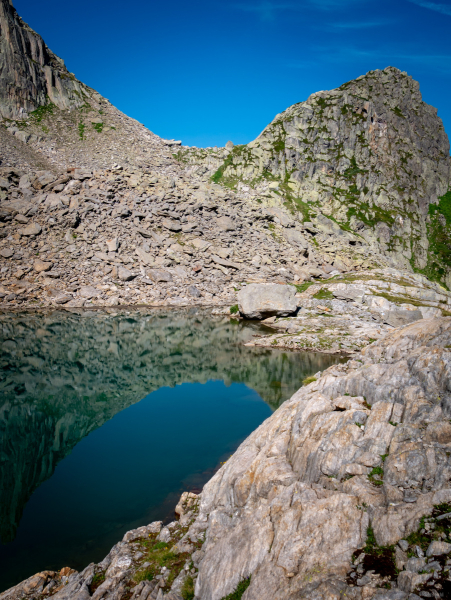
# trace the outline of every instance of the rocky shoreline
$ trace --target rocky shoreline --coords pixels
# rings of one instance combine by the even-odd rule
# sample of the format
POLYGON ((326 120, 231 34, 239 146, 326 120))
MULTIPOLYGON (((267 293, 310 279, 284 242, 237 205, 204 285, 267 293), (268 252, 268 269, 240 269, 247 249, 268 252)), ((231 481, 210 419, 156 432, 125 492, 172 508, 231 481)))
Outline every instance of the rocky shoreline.
POLYGON ((420 320, 392 331, 382 339, 371 344, 345 364, 331 366, 282 405, 239 448, 198 495, 184 493, 176 509, 179 519, 165 526, 160 521, 127 533, 100 564, 88 566, 81 574, 67 570, 41 573, 0 595, 0 600, 52 597, 56 600, 79 598, 137 598, 220 600, 241 586, 244 600, 311 598, 318 600, 347 597, 357 600, 414 600, 418 598, 447 598, 449 578, 451 491, 451 393, 451 317, 420 320))
MULTIPOLYGON (((76 572, 70 568, 39 573, 0 595, 0 600, 101 600, 344 600, 408 600, 450 598, 451 532, 451 214, 449 141, 436 110, 422 101, 418 82, 394 67, 372 71, 333 90, 320 92, 278 114, 257 139, 246 145, 201 149, 160 138, 79 80, 18 15, 10 0, 0 1, 0 316, 16 311, 116 311, 146 307, 209 307, 213 314, 225 317, 258 319, 268 328, 246 341, 251 346, 344 355, 351 359, 316 373, 241 445, 198 495, 184 494, 177 508, 178 519, 165 526, 159 521, 127 533, 103 561, 76 572)), ((34 376, 13 356, 21 338, 13 335, 2 346, 3 355, 15 366, 13 377, 34 376)), ((146 384, 145 367, 130 385, 137 398, 146 384)), ((98 360, 102 349, 98 337, 91 348, 81 348, 90 360, 98 360)), ((19 511, 12 501, 9 529, 13 533, 19 511)), ((186 369, 192 369, 196 356, 187 352, 186 369)), ((68 377, 79 383, 82 375, 67 368, 68 377)), ((18 423, 27 421, 26 407, 20 406, 18 423)), ((163 357, 149 351, 148 363, 163 357)), ((79 437, 74 417, 74 445, 79 437)), ((111 334, 111 323, 99 324, 111 334)), ((113 356, 120 344, 111 343, 113 356)))

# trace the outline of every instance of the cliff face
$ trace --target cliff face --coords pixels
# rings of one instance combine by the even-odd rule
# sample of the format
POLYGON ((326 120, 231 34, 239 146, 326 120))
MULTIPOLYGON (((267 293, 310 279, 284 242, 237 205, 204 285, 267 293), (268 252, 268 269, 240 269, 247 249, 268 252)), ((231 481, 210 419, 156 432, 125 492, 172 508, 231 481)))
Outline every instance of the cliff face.
POLYGON ((62 59, 56 56, 45 44, 42 38, 35 32, 19 17, 10 0, 0 0, 0 115, 5 118, 14 119, 26 118, 29 113, 51 102, 61 109, 69 109, 83 106, 87 89, 66 68, 62 59))
MULTIPOLYGON (((448 222, 442 217, 439 227, 447 232, 440 249, 436 243, 437 233, 436 213, 445 215, 450 199, 438 200, 447 193, 450 182, 449 142, 436 109, 422 101, 418 82, 396 68, 390 67, 382 71, 372 71, 331 91, 317 92, 301 103, 293 105, 274 119, 254 141, 245 146, 236 146, 214 173, 213 180, 233 188, 248 189, 249 193, 260 195, 265 203, 284 206, 299 214, 301 220, 321 226, 324 215, 331 217, 344 231, 351 231, 379 252, 390 258, 397 266, 422 272, 435 279, 450 282, 451 258, 445 247, 450 240, 448 222)), ((195 162, 196 151, 180 155, 187 162, 195 162)), ((202 156, 202 163, 207 164, 207 159, 202 156)))

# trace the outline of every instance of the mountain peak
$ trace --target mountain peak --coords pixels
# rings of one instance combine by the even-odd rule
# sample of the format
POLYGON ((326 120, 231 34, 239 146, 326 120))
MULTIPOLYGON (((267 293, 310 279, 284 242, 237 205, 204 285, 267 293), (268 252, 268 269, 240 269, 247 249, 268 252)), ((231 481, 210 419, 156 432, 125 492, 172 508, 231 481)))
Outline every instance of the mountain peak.
POLYGON ((2 33, 0 40, 0 115, 5 118, 14 119, 26 118, 29 113, 50 102, 62 109, 78 108, 84 104, 85 97, 89 95, 87 86, 78 81, 66 68, 63 61, 46 46, 42 37, 38 34, 21 19, 10 0, 0 0, 0 29, 2 33))

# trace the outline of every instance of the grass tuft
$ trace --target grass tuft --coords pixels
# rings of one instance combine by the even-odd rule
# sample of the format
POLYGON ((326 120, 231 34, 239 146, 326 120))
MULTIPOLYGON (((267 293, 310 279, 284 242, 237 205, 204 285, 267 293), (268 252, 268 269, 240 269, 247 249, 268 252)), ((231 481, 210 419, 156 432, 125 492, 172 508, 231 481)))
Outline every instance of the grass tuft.
POLYGON ((249 586, 251 582, 251 578, 249 575, 249 577, 241 581, 238 585, 234 592, 222 598, 221 600, 241 600, 242 596, 249 586))
POLYGON ((192 577, 188 576, 185 580, 182 587, 181 591, 181 595, 184 600, 193 600, 194 596, 194 581, 192 577))

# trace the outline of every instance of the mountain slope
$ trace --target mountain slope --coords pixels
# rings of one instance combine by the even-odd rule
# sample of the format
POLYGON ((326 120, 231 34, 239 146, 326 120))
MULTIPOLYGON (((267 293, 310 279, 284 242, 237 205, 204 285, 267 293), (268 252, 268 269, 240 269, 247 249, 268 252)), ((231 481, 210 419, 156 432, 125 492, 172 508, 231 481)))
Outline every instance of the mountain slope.
MULTIPOLYGON (((450 218, 433 219, 449 210, 450 200, 438 200, 447 193, 450 182, 449 141, 435 109, 422 101, 418 82, 395 68, 390 67, 382 71, 372 71, 334 90, 317 92, 301 103, 294 105, 275 117, 256 140, 245 146, 236 146, 213 175, 214 181, 235 189, 249 187, 269 203, 284 205, 301 214, 304 221, 314 220, 318 213, 331 217, 345 230, 354 232, 379 252, 392 259, 397 266, 422 272, 436 280, 450 284, 451 257, 448 250, 450 218), (436 244, 437 230, 441 228, 441 242, 436 244)), ((191 152, 179 157, 192 163, 191 152)))

